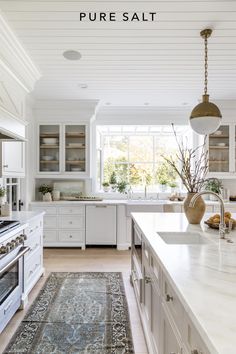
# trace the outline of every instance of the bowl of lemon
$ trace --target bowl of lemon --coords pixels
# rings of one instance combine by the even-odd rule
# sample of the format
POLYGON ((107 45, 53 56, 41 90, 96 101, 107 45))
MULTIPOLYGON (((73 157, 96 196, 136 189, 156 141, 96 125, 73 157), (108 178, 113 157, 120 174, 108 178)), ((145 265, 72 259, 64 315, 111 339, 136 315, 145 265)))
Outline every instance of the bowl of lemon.
MULTIPOLYGON (((203 223, 205 223, 207 225, 211 228, 215 229, 219 229, 220 219, 220 214, 215 214, 203 223)), ((230 212, 225 212, 224 215, 224 221, 227 227, 228 227, 230 222, 232 223, 232 229, 234 229, 236 225, 236 220, 232 218, 232 216, 230 212)))

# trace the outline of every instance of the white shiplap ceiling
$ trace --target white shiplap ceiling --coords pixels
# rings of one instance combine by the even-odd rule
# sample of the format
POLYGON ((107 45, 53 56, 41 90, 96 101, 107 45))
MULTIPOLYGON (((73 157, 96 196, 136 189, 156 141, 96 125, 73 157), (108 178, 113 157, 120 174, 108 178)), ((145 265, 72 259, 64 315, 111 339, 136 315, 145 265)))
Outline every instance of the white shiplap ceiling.
POLYGON ((0 1, 0 8, 19 39, 43 75, 34 90, 37 98, 65 98, 96 99, 116 105, 178 105, 195 103, 201 96, 203 89, 203 41, 198 33, 208 26, 213 29, 213 34, 209 41, 209 92, 213 101, 217 99, 236 99, 236 1, 217 0, 153 1, 96 1, 30 0, 26 1, 16 0, 0 1), (99 22, 79 21, 79 12, 102 12, 158 12, 157 22, 99 22), (61 54, 68 49, 78 50, 82 55, 81 61, 68 62, 61 54), (88 84, 88 89, 80 88, 81 84, 88 84))

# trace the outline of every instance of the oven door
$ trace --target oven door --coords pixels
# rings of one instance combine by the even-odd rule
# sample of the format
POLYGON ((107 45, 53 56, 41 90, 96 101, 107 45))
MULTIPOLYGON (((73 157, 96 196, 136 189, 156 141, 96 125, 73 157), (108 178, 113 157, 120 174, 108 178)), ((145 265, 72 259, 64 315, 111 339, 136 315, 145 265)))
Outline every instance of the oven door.
POLYGON ((19 247, 8 254, 4 256, 0 263, 0 333, 14 314, 20 305, 22 293, 23 270, 22 261, 22 257, 29 249, 29 247, 19 247))

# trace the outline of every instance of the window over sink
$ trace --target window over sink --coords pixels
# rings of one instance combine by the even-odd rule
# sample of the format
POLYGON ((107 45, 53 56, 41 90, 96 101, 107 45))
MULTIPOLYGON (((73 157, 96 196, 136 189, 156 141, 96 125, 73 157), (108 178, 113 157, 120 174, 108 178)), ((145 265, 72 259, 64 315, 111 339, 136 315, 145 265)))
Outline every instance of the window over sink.
MULTIPOLYGON (((168 166, 165 163, 162 155, 174 155, 177 151, 177 144, 173 132, 172 125, 167 125, 98 125, 96 133, 96 144, 97 151, 96 155, 97 179, 97 191, 102 190, 102 182, 109 182, 114 171, 118 182, 126 181, 133 191, 143 191, 145 185, 149 186, 150 191, 161 190, 162 183, 169 190, 176 183, 180 187, 180 182, 175 174, 168 170, 168 166)), ((178 136, 187 139, 190 148, 193 144, 193 134, 189 126, 185 125, 174 126, 178 136)))

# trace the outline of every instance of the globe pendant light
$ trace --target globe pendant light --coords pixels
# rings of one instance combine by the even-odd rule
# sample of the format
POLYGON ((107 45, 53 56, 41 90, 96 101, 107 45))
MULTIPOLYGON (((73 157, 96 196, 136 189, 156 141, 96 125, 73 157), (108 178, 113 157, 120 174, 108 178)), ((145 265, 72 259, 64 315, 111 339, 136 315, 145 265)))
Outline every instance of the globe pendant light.
POLYGON ((194 108, 191 113, 190 120, 190 124, 192 128, 195 132, 199 134, 204 135, 210 134, 216 131, 219 127, 221 122, 222 116, 220 111, 218 107, 213 103, 209 101, 209 96, 207 92, 208 78, 208 39, 211 35, 212 31, 211 29, 206 29, 200 32, 201 37, 204 38, 205 48, 205 73, 204 94, 202 97, 202 102, 195 107, 194 108))

